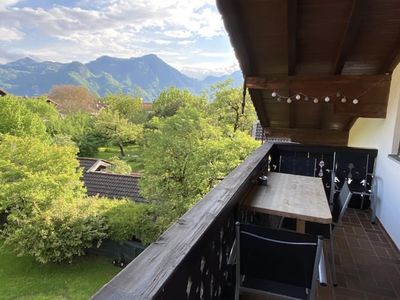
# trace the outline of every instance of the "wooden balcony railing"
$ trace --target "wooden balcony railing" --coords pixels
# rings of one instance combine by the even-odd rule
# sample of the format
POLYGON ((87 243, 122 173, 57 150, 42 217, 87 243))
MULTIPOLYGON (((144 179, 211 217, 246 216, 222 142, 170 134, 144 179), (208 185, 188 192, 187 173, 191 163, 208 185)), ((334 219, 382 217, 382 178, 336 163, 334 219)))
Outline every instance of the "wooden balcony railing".
POLYGON ((355 183, 366 182, 362 185, 366 188, 370 187, 377 150, 344 147, 304 146, 296 144, 276 144, 266 143, 260 147, 201 200, 175 223, 123 270, 94 295, 92 299, 166 299, 232 299, 234 289, 233 266, 227 264, 234 237, 234 222, 240 218, 239 204, 262 171, 267 169, 271 171, 318 177, 322 177, 328 200, 335 191, 335 178, 342 181, 350 176, 355 183), (333 169, 336 173, 332 177, 333 169))
POLYGON ((260 147, 232 172, 227 177, 175 223, 123 270, 95 294, 93 299, 190 299, 229 299, 233 290, 233 268, 227 262, 234 238, 234 223, 237 205, 251 186, 253 180, 258 176, 268 160, 268 154, 274 144, 266 143, 260 147))

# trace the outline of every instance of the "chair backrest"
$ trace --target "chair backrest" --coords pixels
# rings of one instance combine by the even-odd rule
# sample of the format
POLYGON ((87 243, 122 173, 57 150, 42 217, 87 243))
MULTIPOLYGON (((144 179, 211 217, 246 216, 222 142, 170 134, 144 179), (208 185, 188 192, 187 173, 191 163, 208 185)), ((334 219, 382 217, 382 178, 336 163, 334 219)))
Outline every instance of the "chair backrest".
POLYGON ((352 194, 346 181, 345 181, 339 194, 335 202, 334 203, 332 214, 333 219, 334 223, 339 224, 340 224, 343 216, 352 196, 352 194))
POLYGON ((318 265, 322 244, 322 239, 315 236, 261 227, 253 225, 237 223, 237 232, 239 265, 239 269, 238 273, 254 278, 273 281, 281 283, 288 284, 313 290, 312 286, 315 281, 316 272, 318 265))

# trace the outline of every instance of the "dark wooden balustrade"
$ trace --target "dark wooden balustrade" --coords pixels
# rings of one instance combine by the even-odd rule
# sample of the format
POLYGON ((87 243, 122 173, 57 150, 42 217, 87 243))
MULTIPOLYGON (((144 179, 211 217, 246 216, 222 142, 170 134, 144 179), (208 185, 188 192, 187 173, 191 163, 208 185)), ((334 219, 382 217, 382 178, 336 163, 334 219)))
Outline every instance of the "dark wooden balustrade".
POLYGON ((365 178, 370 183, 377 151, 370 149, 362 149, 343 147, 307 146, 296 144, 276 144, 266 143, 260 147, 201 200, 175 223, 123 270, 95 294, 92 299, 172 299, 232 299, 234 289, 233 266, 228 265, 228 259, 235 235, 234 230, 235 220, 239 219, 239 204, 261 173, 268 170, 294 174, 321 177, 329 199, 332 181, 331 172, 335 167, 340 181, 351 173, 355 182, 365 178))
POLYGON ((263 168, 267 164, 268 154, 272 147, 269 142, 260 147, 201 200, 175 223, 123 270, 94 295, 91 299, 172 299, 229 299, 233 290, 233 267, 227 264, 234 237, 234 223, 237 205, 251 186, 255 178, 259 175, 263 168))

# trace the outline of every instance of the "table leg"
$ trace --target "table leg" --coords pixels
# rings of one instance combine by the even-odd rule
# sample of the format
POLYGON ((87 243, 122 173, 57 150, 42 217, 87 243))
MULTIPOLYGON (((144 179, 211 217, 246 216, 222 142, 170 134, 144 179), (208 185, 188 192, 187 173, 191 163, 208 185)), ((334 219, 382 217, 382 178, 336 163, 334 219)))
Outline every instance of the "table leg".
POLYGON ((305 233, 305 221, 303 220, 297 219, 296 222, 296 231, 300 233, 305 233))

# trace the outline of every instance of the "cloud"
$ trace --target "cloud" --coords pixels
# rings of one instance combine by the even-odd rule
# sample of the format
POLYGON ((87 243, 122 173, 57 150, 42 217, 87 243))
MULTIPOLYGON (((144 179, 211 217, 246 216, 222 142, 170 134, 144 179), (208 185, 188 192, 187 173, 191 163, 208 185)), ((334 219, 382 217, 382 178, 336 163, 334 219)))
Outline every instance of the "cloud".
POLYGON ((23 39, 24 35, 24 33, 20 31, 15 28, 11 28, 1 27, 0 25, 0 41, 14 41, 23 39))
POLYGON ((20 0, 1 0, 0 3, 0 11, 2 10, 6 10, 7 8, 12 6, 22 1, 20 0))
MULTIPOLYGON (((170 63, 179 58, 190 65, 190 55, 198 55, 206 60, 209 49, 203 49, 202 41, 216 38, 226 35, 221 18, 215 6, 215 0, 192 1, 182 0, 83 0, 72 2, 65 1, 64 5, 56 4, 39 7, 29 7, 30 1, 6 0, 0 0, 0 41, 7 37, 9 42, 20 42, 19 48, 23 42, 26 52, 30 55, 46 60, 50 59, 64 61, 76 60, 85 61, 93 59, 101 55, 109 55, 121 57, 129 57, 152 53, 160 55, 170 63), (33 40, 39 38, 43 43, 33 40), (33 30, 35 37, 30 34, 33 30)), ((227 51, 227 56, 231 56, 229 64, 235 61, 232 51, 227 51)))

